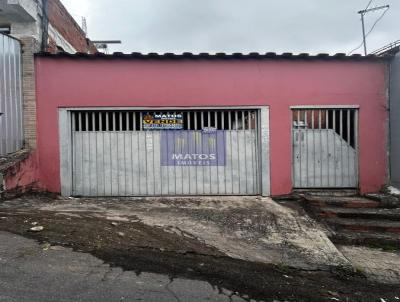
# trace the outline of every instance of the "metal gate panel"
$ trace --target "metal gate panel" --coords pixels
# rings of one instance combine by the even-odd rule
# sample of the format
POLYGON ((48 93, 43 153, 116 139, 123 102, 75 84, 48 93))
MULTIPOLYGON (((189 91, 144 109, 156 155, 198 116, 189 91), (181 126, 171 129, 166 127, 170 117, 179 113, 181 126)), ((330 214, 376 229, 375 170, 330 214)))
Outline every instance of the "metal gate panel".
POLYGON ((8 36, 0 34, 0 156, 9 153, 17 151, 23 147, 23 118, 22 95, 21 64, 21 47, 19 41, 8 36))
POLYGON ((71 112, 72 133, 72 195, 93 196, 149 196, 172 195, 255 195, 260 194, 260 176, 258 126, 258 114, 257 110, 245 111, 223 110, 217 111, 204 110, 200 111, 184 111, 184 129, 164 132, 166 130, 142 130, 143 115, 149 112, 129 111, 113 111, 71 112), (219 163, 207 166, 163 165, 161 161, 163 156, 163 143, 172 144, 174 153, 181 154, 186 142, 194 142, 195 153, 208 152, 214 147, 217 157, 217 162, 220 158, 218 146, 224 146, 224 164, 219 163), (208 144, 204 145, 203 127, 212 127, 222 132, 217 135, 208 137, 208 144))
POLYGON ((294 109, 292 113, 293 165, 293 179, 295 188, 354 188, 358 186, 358 110, 354 108, 335 108, 313 108, 311 109, 303 108, 301 109, 294 109))

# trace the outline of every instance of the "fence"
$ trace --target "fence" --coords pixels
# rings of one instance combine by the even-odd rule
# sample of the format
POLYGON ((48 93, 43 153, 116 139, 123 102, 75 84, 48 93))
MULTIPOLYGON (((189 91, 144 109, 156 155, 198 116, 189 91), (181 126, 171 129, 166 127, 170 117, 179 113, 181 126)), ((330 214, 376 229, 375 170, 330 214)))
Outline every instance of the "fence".
POLYGON ((23 116, 22 97, 21 62, 21 46, 19 41, 6 35, 0 34, 0 156, 17 151, 23 147, 23 116))

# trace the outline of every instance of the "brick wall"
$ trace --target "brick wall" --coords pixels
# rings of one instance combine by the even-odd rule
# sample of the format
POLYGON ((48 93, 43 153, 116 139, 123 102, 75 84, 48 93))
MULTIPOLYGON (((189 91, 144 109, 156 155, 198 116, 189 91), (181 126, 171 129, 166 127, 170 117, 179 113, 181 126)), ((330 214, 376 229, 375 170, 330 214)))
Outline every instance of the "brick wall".
POLYGON ((35 38, 31 37, 26 37, 24 38, 20 38, 22 45, 22 72, 23 82, 24 114, 24 131, 25 141, 26 147, 36 148, 36 103, 35 80, 34 55, 35 52, 39 51, 40 47, 39 42, 35 38))
MULTIPOLYGON (((34 53, 40 52, 40 41, 31 36, 23 37, 19 36, 22 46, 22 62, 23 86, 24 108, 24 134, 26 147, 36 149, 36 104, 35 81, 34 58, 34 53)), ((82 30, 59 0, 48 0, 48 6, 49 22, 65 40, 79 52, 87 52, 94 53, 98 51, 92 42, 86 39, 84 32, 82 30)), ((53 52, 57 52, 57 46, 55 41, 50 37, 47 51, 53 52)))
MULTIPOLYGON (((88 52, 93 53, 97 52, 97 50, 93 43, 86 38, 83 31, 59 0, 48 0, 48 11, 49 21, 54 28, 61 34, 66 41, 70 44, 79 52, 88 52)), ((54 47, 49 49, 49 51, 54 51, 54 47)))
POLYGON ((57 48, 57 44, 55 40, 51 37, 49 37, 49 39, 47 47, 47 51, 53 53, 57 53, 58 49, 57 48))

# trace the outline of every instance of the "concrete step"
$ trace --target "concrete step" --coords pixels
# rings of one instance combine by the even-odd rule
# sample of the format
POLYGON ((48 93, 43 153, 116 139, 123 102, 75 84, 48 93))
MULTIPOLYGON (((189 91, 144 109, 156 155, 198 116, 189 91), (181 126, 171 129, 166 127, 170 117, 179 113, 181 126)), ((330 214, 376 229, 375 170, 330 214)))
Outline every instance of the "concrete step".
POLYGON ((357 231, 359 232, 351 231, 341 231, 333 235, 329 238, 336 244, 369 246, 372 247, 377 247, 382 248, 386 250, 400 250, 400 234, 392 233, 383 233, 369 232, 357 231))
POLYGON ((353 197, 358 195, 358 190, 352 189, 323 189, 325 190, 317 189, 296 189, 292 191, 295 194, 300 194, 310 196, 326 196, 349 197, 353 197))
POLYGON ((340 218, 357 218, 377 220, 385 220, 400 221, 400 208, 395 209, 373 208, 355 208, 333 207, 315 207, 313 210, 315 211, 318 217, 325 218, 339 217, 340 218))
POLYGON ((387 194, 382 194, 378 193, 376 194, 367 194, 366 197, 372 200, 374 200, 380 202, 381 206, 381 207, 390 208, 400 208, 400 197, 387 194))
POLYGON ((355 218, 328 218, 324 221, 339 231, 344 229, 346 230, 359 231, 382 232, 396 233, 400 234, 400 221, 378 220, 367 219, 355 218))
POLYGON ((339 197, 325 196, 327 197, 321 196, 306 196, 305 198, 308 203, 312 206, 317 207, 334 207, 357 208, 376 208, 380 206, 380 203, 377 201, 364 198, 360 197, 339 197))

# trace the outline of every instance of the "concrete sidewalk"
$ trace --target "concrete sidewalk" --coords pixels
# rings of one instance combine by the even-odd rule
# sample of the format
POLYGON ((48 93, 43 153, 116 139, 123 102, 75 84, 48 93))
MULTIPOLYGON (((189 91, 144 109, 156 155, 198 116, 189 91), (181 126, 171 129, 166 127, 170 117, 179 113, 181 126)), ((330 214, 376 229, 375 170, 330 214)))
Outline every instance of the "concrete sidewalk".
POLYGON ((292 267, 315 270, 326 270, 333 267, 350 268, 351 264, 331 242, 323 231, 312 219, 293 210, 278 204, 269 198, 243 197, 225 197, 213 198, 208 198, 60 198, 53 201, 30 198, 21 198, 0 204, 0 208, 12 208, 16 211, 22 211, 33 208, 58 213, 59 215, 74 216, 80 215, 105 218, 111 221, 139 221, 147 225, 160 227, 165 231, 192 238, 217 249, 222 253, 230 257, 247 261, 280 264, 292 267))

